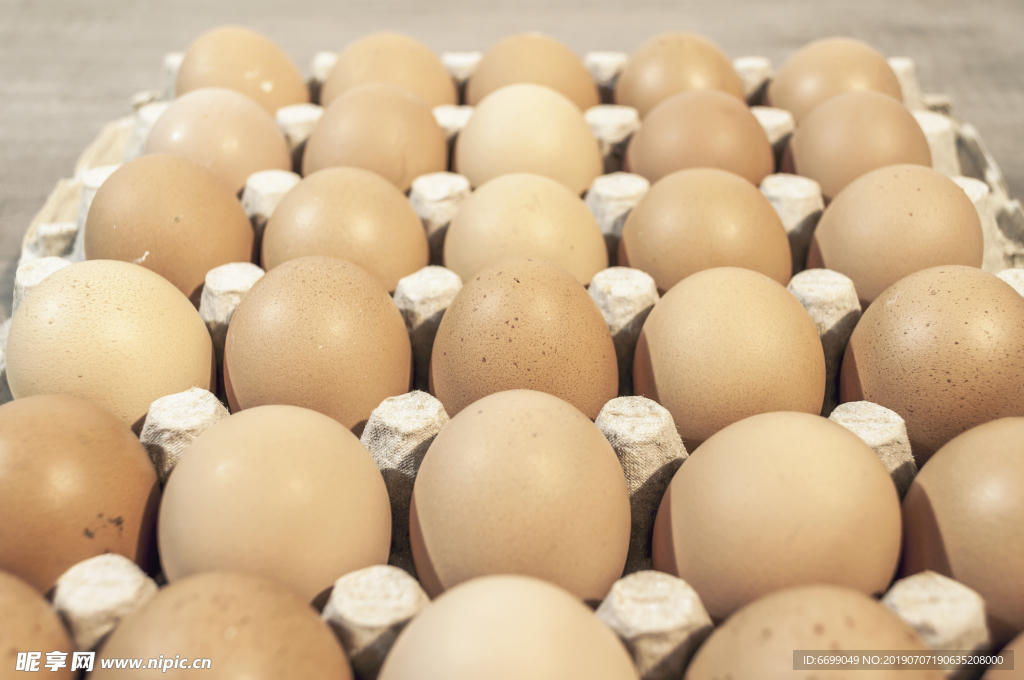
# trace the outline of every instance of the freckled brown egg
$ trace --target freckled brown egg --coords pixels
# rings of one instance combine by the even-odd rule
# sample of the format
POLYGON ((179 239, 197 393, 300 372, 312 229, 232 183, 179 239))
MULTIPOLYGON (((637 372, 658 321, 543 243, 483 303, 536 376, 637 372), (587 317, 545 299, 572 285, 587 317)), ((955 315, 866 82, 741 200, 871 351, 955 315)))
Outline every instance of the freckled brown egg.
POLYGON ((595 82, 578 56, 562 43, 546 35, 535 33, 527 33, 507 37, 488 49, 466 85, 466 103, 475 106, 490 93, 508 85, 523 83, 532 83, 548 87, 562 94, 571 100, 583 111, 600 103, 595 82))
POLYGON ((126 556, 148 569, 154 555, 154 532, 159 496, 156 474, 143 446, 127 426, 109 413, 79 398, 61 395, 40 395, 18 399, 0 407, 0 523, 5 528, 0 534, 0 569, 20 577, 44 594, 66 570, 85 559, 109 552, 126 556))
POLYGON ((216 680, 243 678, 251 680, 306 680, 313 679, 352 680, 352 672, 345 654, 332 631, 309 605, 274 580, 243 573, 215 573, 196 576, 166 586, 140 608, 125 618, 109 637, 98 654, 90 677, 99 680, 125 677, 125 670, 102 668, 104 660, 129 658, 145 660, 138 677, 157 674, 173 680, 201 676, 216 680), (161 660, 160 671, 147 672, 148 659, 161 660), (201 666, 191 668, 198 659, 201 666))
POLYGON ((798 124, 818 105, 830 98, 851 91, 872 90, 902 102, 902 90, 898 79, 884 56, 863 41, 842 37, 832 37, 811 42, 789 57, 782 65, 771 81, 767 93, 771 106, 790 110, 798 124))
POLYGON ((21 674, 15 671, 19 653, 37 652, 41 655, 36 661, 36 667, 22 669, 29 672, 45 672, 48 677, 64 680, 71 680, 71 653, 78 651, 69 638, 62 621, 49 603, 27 583, 13 575, 0 571, 0 636, 0 657, 5 665, 4 676, 10 678, 16 678, 21 674), (46 668, 47 659, 46 654, 53 651, 66 653, 64 668, 46 668))
POLYGON ((823 350, 815 325, 801 304, 780 284, 762 274, 746 269, 729 267, 705 270, 689 276, 669 290, 656 304, 644 324, 637 345, 634 364, 634 392, 655 400, 670 411, 689 451, 726 426, 755 414, 777 411, 793 411, 820 414, 825 388, 825 364, 823 350))
POLYGON ((310 255, 332 256, 357 264, 376 279, 386 290, 393 291, 399 279, 413 273, 428 264, 429 256, 426 234, 420 219, 405 196, 390 182, 370 171, 352 167, 326 168, 309 175, 284 196, 267 223, 262 244, 263 267, 269 270, 288 260, 310 255))
POLYGON ((41 394, 67 394, 85 399, 115 415, 138 433, 153 400, 196 387, 210 389, 214 361, 211 337, 197 310, 175 286, 157 274, 136 264, 109 260, 93 260, 67 266, 44 279, 20 305, 12 321, 6 355, 9 386, 15 399, 41 394))
POLYGON ((808 257, 808 268, 828 268, 852 278, 864 309, 887 288, 905 276, 929 267, 952 264, 981 267, 983 256, 982 226, 977 211, 961 187, 944 175, 921 165, 897 165, 872 171, 855 180, 836 196, 824 212, 815 230, 808 257))
MULTIPOLYGON (((795 677, 812 677, 824 680, 838 680, 846 670, 794 671, 794 650, 829 650, 828 654, 842 655, 846 652, 857 652, 859 657, 866 650, 883 650, 930 653, 930 649, 912 628, 895 614, 876 601, 857 591, 830 585, 809 585, 780 591, 762 598, 743 608, 710 635, 698 651, 686 672, 685 680, 710 680, 724 678, 757 678, 761 680, 788 680, 795 677)), ((896 669, 867 671, 871 677, 881 680, 942 680, 945 676, 941 670, 896 669)))
POLYGON ((431 107, 458 104, 454 81, 437 55, 427 46, 411 37, 402 34, 386 32, 366 36, 350 44, 340 55, 328 78, 324 83, 321 98, 322 105, 327 106, 340 95, 354 87, 369 83, 389 83, 409 90, 431 107))
POLYGON ((793 133, 790 145, 795 172, 818 182, 827 201, 833 199, 854 180, 875 169, 898 164, 932 165, 931 155, 925 135, 913 115, 896 99, 874 91, 852 91, 832 97, 814 109, 793 133))
POLYGON ((529 678, 533 680, 559 680, 576 677, 594 680, 638 680, 636 668, 622 644, 596 614, 564 590, 539 580, 521 576, 503 575, 475 579, 448 592, 430 604, 403 630, 386 658, 379 676, 380 680, 476 680, 480 678, 529 678))
POLYGON ((607 247, 598 223, 583 201, 561 183, 541 175, 515 173, 498 177, 479 187, 461 206, 449 225, 444 243, 445 265, 454 271, 464 280, 469 280, 486 266, 503 258, 533 256, 548 260, 564 268, 582 284, 588 285, 594 274, 608 267, 607 247))
POLYGON ((635 107, 643 118, 661 102, 678 93, 693 90, 716 90, 726 93, 741 102, 746 101, 743 84, 730 59, 717 45, 703 36, 682 32, 670 32, 656 36, 640 46, 632 56, 617 80, 615 94, 615 103, 635 107))
POLYGON ((391 514, 387 491, 382 476, 368 451, 348 429, 329 417, 302 407, 275 405, 245 410, 222 420, 202 433, 185 451, 169 479, 160 508, 159 541, 163 569, 171 583, 198 572, 239 571, 271 577, 287 584, 308 603, 343 574, 387 561, 390 548, 391 514))
POLYGON ((784 285, 789 282, 792 266, 788 238, 778 214, 761 192, 748 181, 730 172, 709 168, 700 168, 676 172, 657 181, 626 218, 619 247, 619 263, 645 271, 653 277, 660 291, 664 292, 693 273, 707 269, 725 266, 742 267, 760 272, 784 285))
POLYGON ((617 361, 610 332, 601 312, 580 283, 570 273, 550 262, 531 258, 509 258, 485 267, 460 290, 442 318, 434 344, 430 369, 431 389, 452 417, 477 400, 494 393, 514 389, 538 390, 564 399, 594 420, 605 403, 617 395, 618 383, 617 361))
POLYGON ((413 179, 423 174, 444 171, 447 164, 447 142, 428 105, 413 93, 398 86, 384 83, 371 83, 351 88, 333 100, 307 140, 303 161, 303 175, 307 176, 321 169, 338 166, 353 166, 372 171, 390 181, 401 191, 407 191, 413 179))
POLYGON ((840 378, 840 402, 867 400, 896 411, 906 422, 910 443, 919 467, 953 437, 984 422, 1008 416, 1024 416, 1024 299, 1010 286, 992 274, 970 267, 951 265, 927 269, 905 277, 886 290, 867 309, 854 330, 842 362, 840 378))
POLYGON ((655 568, 681 577, 696 590, 712 618, 719 622, 747 603, 782 588, 813 583, 844 585, 868 594, 884 592, 896 569, 900 552, 900 505, 895 486, 876 454, 860 438, 836 423, 808 413, 778 412, 757 415, 729 425, 704 442, 677 471, 661 503, 655 523, 652 549, 655 568))
POLYGON ((673 95, 660 104, 645 118, 641 127, 632 137, 626 152, 630 170, 654 182, 671 173, 687 168, 710 167, 729 171, 741 176, 756 185, 774 170, 774 157, 771 145, 764 130, 745 104, 735 98, 717 91, 697 90, 673 95))
POLYGON ((991 421, 973 428, 949 441, 922 468, 909 489, 903 505, 904 529, 904 557, 901 570, 904 576, 929 570, 946 575, 974 589, 985 599, 990 628, 998 645, 1024 631, 1024 582, 1020 577, 1024 572, 1024 418, 1014 417, 991 421))
POLYGON ((223 264, 249 261, 252 257, 253 229, 238 199, 209 171, 183 158, 165 154, 153 154, 134 159, 116 170, 98 190, 90 208, 85 230, 85 254, 87 259, 121 260, 138 264, 159 274, 172 283, 197 306, 207 271, 223 264))
POLYGON ((188 47, 177 76, 176 92, 178 96, 194 90, 210 87, 221 87, 237 91, 251 98, 273 115, 280 107, 309 102, 309 91, 301 73, 288 55, 272 41, 258 32, 239 26, 222 26, 209 31, 195 39, 188 47))
POLYGON ((251 173, 271 169, 290 170, 292 166, 291 155, 286 141, 272 115, 249 97, 229 89, 211 87, 191 91, 177 98, 155 123, 147 139, 145 150, 147 154, 165 153, 183 157, 211 171, 234 193, 240 191, 251 173))
POLYGON ((504 87, 490 94, 480 102, 469 121, 457 137, 455 151, 456 170, 466 176, 475 188, 500 175, 523 172, 543 175, 561 182, 578 196, 587 190, 594 179, 603 172, 603 163, 597 141, 579 109, 565 96, 547 87, 533 84, 517 84, 504 87))
POLYGON ((232 412, 268 404, 291 404, 324 413, 359 434, 371 412, 387 397, 408 393, 411 379, 411 344, 400 312, 379 282, 358 266, 332 257, 311 256, 294 259, 277 266, 258 281, 245 296, 233 316, 226 337, 224 367, 226 391, 232 412))
POLYGON ((417 475, 411 503, 410 532, 412 552, 420 582, 432 597, 471 578, 507 573, 537 577, 558 585, 584 600, 600 601, 623 572, 630 537, 630 507, 625 478, 615 453, 597 426, 571 404, 543 392, 515 390, 492 394, 471 404, 444 426, 428 450, 417 475))

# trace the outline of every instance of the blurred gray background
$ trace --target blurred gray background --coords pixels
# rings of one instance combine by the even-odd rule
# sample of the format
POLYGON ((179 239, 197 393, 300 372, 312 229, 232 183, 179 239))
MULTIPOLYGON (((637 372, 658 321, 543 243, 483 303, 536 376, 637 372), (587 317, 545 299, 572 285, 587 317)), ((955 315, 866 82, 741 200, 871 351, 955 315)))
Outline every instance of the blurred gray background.
POLYGON ((130 113, 129 97, 137 91, 158 87, 162 56, 169 51, 183 51, 194 36, 221 23, 240 23, 265 33, 290 53, 305 74, 316 50, 340 50, 350 41, 369 32, 388 29, 410 33, 438 51, 483 49, 501 37, 523 30, 543 30, 581 52, 598 49, 631 51, 654 33, 675 29, 699 32, 713 39, 732 56, 764 55, 778 64, 790 53, 813 38, 842 34, 866 40, 887 55, 914 57, 923 91, 951 94, 956 115, 976 125, 1006 175, 1012 195, 1024 197, 1024 0, 718 0, 693 2, 646 0, 299 0, 272 2, 268 0, 0 0, 0 321, 9 315, 14 272, 24 231, 58 179, 72 175, 77 156, 108 121, 130 113))

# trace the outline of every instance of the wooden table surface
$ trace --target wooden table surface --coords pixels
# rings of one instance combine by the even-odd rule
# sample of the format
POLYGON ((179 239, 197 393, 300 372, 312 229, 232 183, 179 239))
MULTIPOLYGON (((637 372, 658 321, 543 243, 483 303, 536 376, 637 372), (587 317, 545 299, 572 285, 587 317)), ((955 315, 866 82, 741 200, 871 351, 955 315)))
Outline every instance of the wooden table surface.
POLYGON ((0 0, 0 321, 10 313, 14 272, 24 231, 58 179, 71 176, 78 154, 108 121, 129 113, 132 93, 157 87, 163 53, 183 50, 194 36, 218 24, 240 23, 266 33, 290 53, 304 72, 316 50, 340 50, 350 41, 369 32, 391 29, 411 33, 438 51, 482 49, 508 33, 540 29, 564 41, 580 53, 597 49, 630 51, 651 35, 670 29, 698 31, 718 42, 731 56, 765 55, 778 65, 788 54, 813 38, 843 34, 869 41, 888 56, 906 55, 915 58, 923 91, 951 94, 956 115, 976 125, 1006 175, 1012 195, 1024 196, 1024 4, 1021 0, 839 0, 717 0, 713 1, 591 0, 297 0, 272 2, 265 0, 0 0))

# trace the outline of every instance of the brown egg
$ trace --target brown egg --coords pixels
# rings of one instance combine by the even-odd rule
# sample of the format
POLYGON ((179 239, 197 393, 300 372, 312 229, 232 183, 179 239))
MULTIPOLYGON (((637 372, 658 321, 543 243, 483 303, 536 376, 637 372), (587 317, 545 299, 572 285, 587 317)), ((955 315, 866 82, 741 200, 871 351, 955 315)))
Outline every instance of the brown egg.
POLYGON ((387 562, 390 547, 391 515, 388 495, 382 476, 368 451, 350 431, 327 416, 297 406, 262 406, 234 414, 204 431, 186 450, 168 482, 160 508, 159 545, 164 573, 171 582, 202 572, 241 571, 273 578, 289 586, 308 603, 345 573, 387 562))
POLYGON ((355 87, 369 83, 387 83, 401 87, 413 93, 430 107, 458 104, 455 82, 437 55, 427 46, 411 37, 402 34, 386 32, 366 36, 352 43, 339 55, 338 60, 324 84, 321 96, 321 105, 327 106, 340 95, 355 87))
POLYGON ((574 102, 583 111, 600 103, 596 84, 579 57, 561 42, 540 33, 526 33, 510 36, 500 41, 488 49, 466 85, 466 104, 476 106, 489 94, 508 85, 523 83, 531 83, 548 87, 562 94, 574 102))
POLYGON ((461 289, 443 316, 434 342, 430 372, 431 389, 452 417, 473 402, 495 392, 517 389, 535 390, 551 394, 571 403, 593 421, 606 402, 617 395, 618 381, 617 361, 610 331, 600 311, 587 292, 570 273, 550 262, 529 258, 511 258, 487 266, 461 289))
POLYGON ((638 341, 634 363, 634 392, 657 401, 670 411, 689 451, 723 428, 752 415, 775 411, 793 411, 820 414, 825 388, 825 366, 823 349, 815 325, 800 303, 782 285, 757 272, 731 267, 704 270, 675 285, 654 307, 644 325, 638 341))
POLYGON ((224 366, 226 389, 232 412, 269 404, 287 404, 308 408, 327 415, 359 434, 370 414, 385 398, 409 392, 411 376, 411 345, 402 316, 387 292, 372 276, 356 265, 331 257, 311 257, 292 259, 270 271, 246 294, 232 318, 226 338, 224 366))
POLYGON ((953 578, 978 592, 985 600, 990 627, 997 643, 1001 644, 1024 631, 1024 505, 1024 417, 1013 417, 991 421, 973 428, 954 438, 937 451, 915 478, 904 501, 904 557, 901 571, 905 575, 931 570, 953 578))
POLYGON ((521 576, 503 575, 475 579, 444 594, 411 621, 399 636, 384 662, 378 680, 477 680, 481 678, 529 678, 533 680, 562 680, 566 678, 586 678, 590 680, 638 680, 638 674, 625 648, 608 627, 588 608, 568 593, 543 581, 521 576))
POLYGON ((253 230, 245 211, 236 197, 209 171, 183 158, 162 153, 135 158, 116 170, 98 190, 89 210, 84 242, 86 259, 119 260, 138 264, 159 274, 172 283, 197 306, 207 272, 220 265, 251 260, 253 247, 253 230))
POLYGON ((1024 299, 998 277, 974 268, 950 265, 923 270, 904 278, 883 292, 867 309, 852 334, 840 371, 840 402, 867 400, 888 407, 904 418, 915 459, 919 467, 952 438, 984 422, 1008 416, 1024 416, 1024 299))
POLYGON ((599 225, 591 212, 579 197, 559 182, 540 175, 524 173, 513 173, 490 180, 475 191, 460 207, 447 230, 444 246, 445 266, 459 274, 465 282, 487 266, 506 257, 538 257, 559 265, 574 276, 583 285, 588 285, 594 274, 608 267, 607 247, 599 225))
POLYGON ((470 579, 491 574, 519 574, 544 579, 585 600, 600 602, 623 572, 630 536, 630 504, 624 475, 614 450, 597 426, 571 404, 549 394, 528 390, 512 390, 489 395, 463 410, 443 428, 429 448, 418 473, 411 501, 410 530, 412 553, 420 581, 431 597, 470 579))
POLYGON ((102 668, 102 660, 127 658, 160 661, 161 677, 176 680, 199 676, 212 680, 307 680, 314 679, 349 680, 353 677, 347 658, 332 631, 308 605, 276 581, 253 575, 237 573, 215 573, 196 576, 169 585, 125 619, 113 632, 98 655, 91 678, 97 679, 152 676, 146 665, 135 673, 102 668), (200 667, 191 668, 199 659, 200 667))
POLYGON ((729 171, 741 176, 756 185, 774 170, 774 156, 771 145, 764 130, 745 104, 731 96, 713 90, 695 90, 671 96, 660 104, 645 118, 641 127, 631 138, 627 151, 629 170, 654 182, 671 173, 688 168, 710 167, 729 171))
POLYGON ((790 148, 795 172, 819 182, 826 200, 830 200, 856 179, 878 168, 902 164, 912 164, 932 167, 931 155, 925 135, 913 115, 897 99, 872 91, 854 91, 835 96, 820 105, 798 126, 791 139, 790 148))
POLYGON ((61 620, 48 602, 28 584, 13 575, 0 571, 0 659, 4 665, 3 678, 16 678, 20 676, 17 670, 46 673, 46 677, 67 680, 78 676, 77 671, 73 676, 71 672, 71 654, 77 650, 69 638, 61 620), (66 654, 64 668, 47 668, 47 653, 56 651, 66 654), (32 664, 18 670, 19 655, 26 652, 39 654, 32 664))
POLYGON ((87 558, 106 553, 122 554, 148 569, 153 556, 153 538, 159 494, 156 474, 145 450, 131 430, 111 414, 79 398, 61 395, 41 395, 18 399, 0 407, 0 524, 0 569, 20 577, 44 594, 68 568, 87 558))
POLYGON ((826 680, 854 677, 868 677, 880 680, 944 680, 943 671, 900 668, 894 670, 850 671, 845 669, 794 671, 794 650, 828 650, 828 654, 841 656, 846 652, 877 654, 882 650, 928 653, 932 652, 912 628, 895 614, 874 600, 855 590, 829 585, 808 585, 778 592, 762 598, 741 609, 712 634, 698 651, 686 672, 685 680, 709 680, 725 678, 757 678, 761 680, 788 680, 799 677, 826 680))
POLYGON ((1024 634, 1021 634, 1002 650, 1001 654, 1005 654, 1007 662, 1009 655, 1005 652, 1014 652, 1014 670, 1000 670, 990 669, 983 675, 981 680, 1020 680, 1024 679, 1024 664, 1019 661, 1024 653, 1024 634))
POLYGON ((339 166, 354 166, 375 172, 394 184, 401 191, 408 191, 413 179, 425 173, 444 171, 447 166, 447 142, 428 105, 412 93, 398 86, 382 83, 372 83, 351 88, 333 100, 307 140, 303 161, 303 176, 325 168, 339 166))
POLYGON ((593 179, 603 173, 603 163, 597 141, 579 109, 571 100, 549 88, 533 84, 517 84, 503 87, 484 98, 456 139, 455 162, 459 172, 467 177, 475 188, 500 175, 523 172, 544 175, 564 184, 578 196, 588 189, 593 179))
POLYGON ((302 75, 290 57, 275 43, 260 33, 240 26, 222 26, 209 31, 198 37, 189 45, 177 75, 176 92, 178 96, 197 89, 212 87, 226 88, 242 93, 258 103, 272 115, 281 107, 309 102, 309 91, 302 75))
POLYGON ((697 168, 673 173, 656 182, 626 218, 619 247, 619 262, 651 274, 662 293, 692 274, 707 269, 726 266, 741 267, 757 271, 784 285, 788 283, 792 269, 792 258, 785 228, 773 206, 756 187, 738 175, 713 168, 697 168))
POLYGON ((902 103, 902 90, 898 79, 884 56, 862 41, 844 37, 831 37, 811 42, 789 57, 781 66, 770 82, 767 93, 771 106, 790 110, 799 125, 815 107, 832 97, 846 92, 869 90, 882 93, 902 103))
POLYGON ((671 32, 661 34, 647 41, 635 51, 616 82, 615 99, 617 104, 635 107, 643 118, 663 101, 678 93, 693 90, 716 90, 728 94, 741 102, 745 101, 744 86, 729 57, 715 44, 703 36, 682 32, 671 32))
POLYGON ((331 256, 357 264, 376 279, 387 291, 394 291, 399 279, 428 265, 429 255, 427 237, 420 218, 404 195, 390 182, 370 171, 352 167, 326 168, 308 176, 285 195, 267 223, 262 243, 262 261, 265 269, 270 270, 286 261, 309 255, 331 256))
POLYGON ((252 99, 232 90, 221 88, 204 88, 189 92, 177 98, 155 123, 147 139, 145 150, 146 154, 165 153, 183 157, 209 170, 224 182, 230 191, 237 193, 243 188, 248 177, 255 172, 270 169, 291 170, 292 162, 288 145, 273 116, 252 99))
POLYGON ((662 501, 655 524, 652 550, 655 568, 681 577, 696 590, 712 618, 718 622, 753 600, 786 587, 816 583, 842 585, 870 594, 884 592, 896 569, 900 552, 900 505, 895 486, 876 454, 856 434, 824 418, 805 413, 779 412, 756 415, 725 427, 701 445, 676 473, 662 501))
POLYGON ((46 277, 20 305, 11 325, 6 354, 8 382, 15 399, 41 394, 65 394, 80 397, 105 409, 139 433, 150 404, 158 398, 197 387, 210 390, 214 351, 207 327, 193 305, 171 283, 154 272, 134 264, 109 260, 95 260, 74 264, 46 277))
POLYGON ((808 257, 808 268, 828 268, 846 275, 853 281, 864 309, 886 289, 904 277, 921 270, 940 265, 959 265, 981 267, 983 255, 983 236, 978 212, 963 190, 945 175, 919 165, 896 165, 872 171, 855 180, 836 196, 824 212, 815 230, 808 257))

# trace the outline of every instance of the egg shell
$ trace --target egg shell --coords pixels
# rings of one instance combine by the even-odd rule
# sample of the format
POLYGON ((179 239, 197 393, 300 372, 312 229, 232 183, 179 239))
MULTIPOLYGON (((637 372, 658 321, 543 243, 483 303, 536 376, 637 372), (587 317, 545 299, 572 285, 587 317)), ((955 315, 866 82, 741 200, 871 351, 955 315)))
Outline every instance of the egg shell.
POLYGON ((500 175, 523 172, 544 175, 565 184, 573 193, 580 195, 587 190, 594 179, 603 172, 603 163, 598 143, 579 108, 564 95, 541 85, 522 83, 504 87, 491 93, 478 104, 468 122, 455 141, 455 170, 468 178, 475 188, 500 175))
POLYGON ((584 287, 569 272, 547 261, 531 258, 507 258, 485 268, 459 291, 443 316, 434 342, 430 372, 431 389, 452 417, 477 400, 494 393, 514 389, 538 390, 566 400, 593 421, 605 403, 617 395, 618 371, 615 350, 607 323, 584 287))
POLYGON ((949 265, 927 269, 905 277, 886 290, 867 309, 854 330, 843 359, 840 376, 840 402, 868 400, 897 412, 904 419, 916 463, 921 468, 933 453, 958 434, 988 421, 1009 416, 1024 416, 1024 299, 1010 286, 992 274, 970 267, 949 265))
POLYGON ((788 283, 792 268, 792 259, 787 234, 778 214, 764 195, 746 179, 732 173, 712 168, 699 168, 675 172, 657 181, 629 213, 624 225, 619 246, 619 264, 642 270, 652 275, 661 294, 692 274, 711 268, 726 266, 742 267, 762 273, 783 285, 788 283))
POLYGON ((899 100, 878 92, 863 90, 848 92, 832 97, 814 109, 794 131, 789 148, 795 173, 811 178, 819 183, 826 201, 830 200, 856 179, 878 168, 902 164, 912 164, 931 167, 932 161, 927 140, 918 122, 899 100))
POLYGON ((765 131, 746 105, 732 96, 714 90, 693 90, 674 95, 666 99, 651 111, 629 142, 627 157, 630 171, 655 182, 672 173, 684 169, 705 167, 718 168, 740 175, 756 186, 774 170, 774 153, 765 131))
POLYGON ((238 199, 208 170, 178 156, 154 154, 132 160, 117 169, 99 188, 89 210, 84 239, 86 259, 119 260, 138 264, 159 274, 172 283, 197 306, 208 271, 223 264, 250 261, 253 250, 253 229, 238 199))
POLYGON ((61 395, 39 395, 18 399, 0 407, 0 523, 5 528, 0 534, 0 568, 23 579, 44 594, 65 571, 82 560, 106 553, 122 554, 145 568, 151 567, 159 492, 156 474, 142 444, 126 425, 109 413, 79 398, 61 395))
POLYGON ((604 237, 595 218, 584 202, 564 185, 547 177, 526 173, 513 173, 492 179, 473 192, 462 204, 448 227, 444 244, 444 263, 464 280, 469 280, 487 265, 508 257, 538 257, 557 264, 573 275, 583 285, 588 285, 594 274, 608 267, 608 256, 604 237))
POLYGON ((1022 658, 1017 654, 1024 654, 1024 634, 1021 634, 1005 647, 1001 650, 1004 654, 1010 651, 1014 651, 1015 661, 1014 670, 998 670, 990 669, 982 676, 982 680, 1022 680, 1024 677, 1024 664, 1018 664, 1017 659, 1022 658))
MULTIPOLYGON (((351 680, 353 676, 344 652, 330 629, 308 605, 276 581, 254 575, 238 573, 211 573, 188 578, 165 587, 139 609, 124 619, 102 647, 90 677, 98 680, 127 677, 124 670, 102 668, 102 660, 128 658, 171 660, 191 664, 197 659, 210 659, 209 668, 161 668, 162 677, 176 680, 200 675, 213 680, 244 678, 251 680, 308 680, 312 679, 351 680)), ((129 676, 145 677, 154 674, 142 671, 129 676)))
POLYGON ((330 416, 359 434, 370 414, 385 398, 409 392, 412 373, 411 343, 400 312, 378 281, 356 265, 335 258, 310 256, 294 259, 277 266, 253 285, 234 313, 226 337, 224 367, 226 390, 232 412, 269 404, 287 404, 308 408, 330 416))
POLYGON ((692 450, 722 428, 750 416, 773 411, 795 411, 820 414, 825 388, 825 365, 823 348, 813 321, 799 302, 780 284, 762 274, 745 269, 729 267, 704 270, 675 285, 656 303, 641 331, 634 359, 634 387, 636 394, 653 399, 669 410, 688 450, 692 450))
POLYGON ((859 40, 843 37, 830 37, 811 42, 790 56, 781 66, 770 82, 767 92, 769 106, 790 110, 799 125, 816 106, 832 97, 851 91, 875 91, 901 102, 903 98, 901 85, 885 57, 869 45, 859 40))
POLYGON ((12 321, 7 347, 7 377, 14 399, 40 394, 66 394, 83 398, 112 413, 137 432, 141 431, 142 423, 152 401, 196 387, 207 389, 213 387, 214 354, 209 332, 195 307, 175 286, 156 273, 135 264, 110 260, 93 260, 67 266, 44 279, 20 305, 12 321))
MULTIPOLYGON (((829 654, 841 655, 845 652, 872 650, 898 650, 926 653, 932 652, 910 626, 878 602, 856 591, 829 585, 810 585, 784 590, 761 598, 738 612, 713 633, 698 651, 686 672, 685 680, 709 680, 721 678, 757 678, 761 680, 788 680, 795 677, 833 678, 848 677, 843 670, 794 671, 793 651, 798 650, 829 650, 829 654)), ((870 677, 882 680, 942 680, 946 677, 941 670, 896 669, 869 671, 870 677)))
POLYGON ((416 177, 427 173, 445 171, 447 166, 447 142, 428 105, 413 93, 399 86, 385 83, 369 83, 348 89, 331 102, 307 140, 303 160, 303 175, 307 176, 325 168, 339 166, 352 166, 372 171, 390 181, 401 191, 407 191, 416 177))
POLYGON ((596 425, 569 403, 545 393, 528 390, 512 390, 490 395, 473 403, 442 428, 428 450, 417 475, 411 503, 410 539, 417 572, 426 592, 433 597, 450 588, 475 577, 507 573, 531 576, 556 584, 584 600, 600 602, 624 569, 630 534, 630 504, 624 475, 614 450, 596 425))
POLYGON ((489 94, 508 85, 523 83, 532 83, 548 87, 566 96, 582 110, 598 105, 600 101, 596 84, 580 58, 562 43, 546 35, 535 33, 526 33, 507 37, 489 48, 485 53, 466 86, 466 103, 475 106, 489 94))
POLYGON ((681 577, 695 589, 714 620, 721 621, 746 604, 781 588, 814 583, 832 583, 870 594, 884 592, 896 569, 900 552, 900 508, 898 495, 889 475, 870 447, 845 428, 814 414, 777 412, 755 415, 724 428, 701 445, 677 471, 661 503, 654 527, 653 556, 655 569, 681 577))
POLYGON ((595 680, 638 680, 639 676, 627 652, 611 630, 588 608, 567 592, 542 581, 522 576, 502 575, 475 579, 449 591, 426 607, 401 633, 384 662, 378 680, 474 680, 478 678, 552 680, 577 677, 595 680))
POLYGON ((20 674, 15 671, 18 654, 33 651, 42 653, 37 671, 47 672, 47 677, 63 680, 71 680, 70 661, 72 651, 77 651, 60 619, 51 606, 33 587, 13 575, 0 571, 0 622, 0 656, 4 664, 4 678, 17 678, 20 674), (45 654, 54 651, 66 653, 68 662, 65 667, 51 670, 45 666, 47 659, 45 654))
POLYGON ((369 83, 387 83, 401 87, 413 93, 431 107, 458 104, 458 99, 454 81, 439 58, 429 47, 407 35, 390 32, 383 32, 366 36, 348 45, 338 56, 338 60, 323 85, 320 104, 327 106, 343 93, 357 86, 369 83))
POLYGON ((267 222, 262 244, 263 268, 270 270, 288 260, 311 255, 331 256, 357 264, 374 277, 387 291, 394 291, 399 279, 415 272, 429 264, 429 251, 427 237, 419 217, 405 196, 390 182, 370 171, 352 167, 326 168, 309 175, 285 195, 267 222))
POLYGON ((165 153, 183 157, 211 171, 234 193, 241 191, 250 175, 258 171, 274 169, 291 170, 292 164, 289 147, 273 116, 256 102, 243 94, 224 88, 209 87, 191 91, 174 100, 153 126, 145 145, 145 154, 165 153))
POLYGON ((975 427, 954 438, 937 451, 915 478, 904 501, 904 557, 901 571, 905 575, 931 570, 953 578, 975 590, 985 599, 990 628, 997 646, 1024 631, 1024 510, 1024 417, 1014 417, 995 420, 975 427))
POLYGON ((242 26, 222 26, 202 34, 189 45, 179 68, 176 83, 176 96, 206 87, 222 87, 242 93, 258 103, 272 116, 280 107, 309 102, 309 91, 302 75, 292 60, 278 45, 262 34, 242 26))
POLYGON ((390 547, 391 515, 387 491, 380 473, 368 451, 350 431, 327 416, 300 407, 279 405, 250 408, 216 423, 192 442, 169 479, 160 509, 159 544, 164 572, 171 583, 200 572, 237 571, 262 575, 286 584, 308 603, 346 573, 387 561, 390 547))
POLYGON ((948 177, 929 168, 917 165, 895 165, 869 172, 848 185, 828 206, 815 229, 808 257, 808 268, 825 268, 842 273, 852 280, 864 309, 886 289, 904 277, 921 270, 940 265, 962 265, 981 268, 984 247, 982 229, 978 212, 964 191, 948 177))
POLYGON ((730 59, 715 43, 700 35, 682 32, 667 32, 654 37, 639 47, 630 58, 625 68, 616 81, 615 100, 617 104, 635 107, 643 118, 663 101, 678 93, 693 90, 717 90, 725 93, 742 102, 746 101, 744 86, 730 59))

